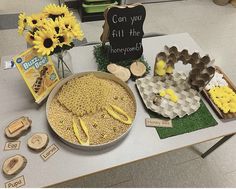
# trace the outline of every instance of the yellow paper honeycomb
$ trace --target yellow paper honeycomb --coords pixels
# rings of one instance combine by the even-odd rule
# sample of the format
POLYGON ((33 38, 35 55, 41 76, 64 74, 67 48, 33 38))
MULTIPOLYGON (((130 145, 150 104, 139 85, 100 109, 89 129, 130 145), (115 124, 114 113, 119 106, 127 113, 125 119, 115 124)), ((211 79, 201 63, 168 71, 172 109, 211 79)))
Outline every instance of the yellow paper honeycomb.
POLYGON ((98 78, 92 74, 81 77, 73 79, 66 83, 62 88, 59 93, 57 97, 57 100, 69 110, 78 116, 82 116, 86 114, 94 113, 99 110, 103 109, 107 104, 107 98, 109 94, 109 86, 110 84, 104 80, 98 78))

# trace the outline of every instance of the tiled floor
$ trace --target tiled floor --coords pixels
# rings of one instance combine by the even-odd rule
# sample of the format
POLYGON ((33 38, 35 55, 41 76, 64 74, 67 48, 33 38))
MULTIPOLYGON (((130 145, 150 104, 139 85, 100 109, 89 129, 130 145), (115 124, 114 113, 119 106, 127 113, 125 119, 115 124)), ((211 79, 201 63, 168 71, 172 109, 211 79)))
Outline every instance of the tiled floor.
MULTIPOLYGON (((199 153, 204 151, 217 141, 217 140, 207 142, 183 149, 178 150, 145 160, 140 161, 127 165, 72 181, 54 186, 57 187, 236 187, 236 150, 235 145, 236 141, 236 137, 235 136, 205 159, 200 158, 199 153)), ((235 57, 236 35, 235 36, 236 26, 236 9, 229 5, 223 7, 214 5, 211 0, 186 0, 177 2, 149 4, 145 5, 147 13, 144 29, 146 33, 151 32, 167 33, 168 34, 184 32, 188 32, 202 48, 206 52, 216 59, 216 64, 222 66, 226 72, 236 84, 236 72, 231 70, 232 65, 236 64, 235 57)), ((38 11, 46 4, 50 2, 58 2, 54 0, 0 0, 0 14, 18 13, 24 11, 29 14, 38 11)), ((2 56, 15 54, 25 49, 26 45, 22 37, 17 36, 16 28, 9 30, 0 30, 0 57, 2 56)), ((81 24, 88 41, 98 41, 102 30, 102 21, 81 24)))

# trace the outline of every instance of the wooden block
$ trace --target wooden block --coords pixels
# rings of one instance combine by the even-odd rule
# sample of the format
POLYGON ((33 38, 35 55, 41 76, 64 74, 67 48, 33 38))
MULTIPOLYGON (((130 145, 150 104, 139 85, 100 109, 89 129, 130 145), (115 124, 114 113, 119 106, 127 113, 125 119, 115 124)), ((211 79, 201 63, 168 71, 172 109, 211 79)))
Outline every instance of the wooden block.
POLYGON ((172 124, 172 120, 167 120, 155 118, 147 118, 146 117, 145 122, 146 127, 164 127, 169 128, 173 127, 172 124))
POLYGON ((8 129, 11 134, 22 128, 24 125, 22 121, 20 120, 18 120, 12 124, 8 127, 8 129))

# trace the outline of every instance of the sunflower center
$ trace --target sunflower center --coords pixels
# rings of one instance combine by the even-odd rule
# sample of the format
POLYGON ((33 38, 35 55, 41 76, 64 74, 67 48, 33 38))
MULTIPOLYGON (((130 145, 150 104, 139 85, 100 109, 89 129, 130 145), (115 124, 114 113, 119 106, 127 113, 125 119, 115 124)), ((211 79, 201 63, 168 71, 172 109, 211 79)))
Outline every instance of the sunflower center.
POLYGON ((56 34, 57 33, 59 33, 59 27, 55 27, 56 34))
POLYGON ((32 40, 35 40, 34 36, 30 35, 30 39, 32 40))
POLYGON ((25 23, 27 22, 26 18, 22 21, 25 23))
POLYGON ((59 36, 58 39, 60 43, 63 43, 65 40, 66 39, 62 36, 59 36))
POLYGON ((69 24, 65 24, 65 27, 68 28, 69 26, 69 24))
POLYGON ((58 15, 54 14, 49 14, 49 16, 48 17, 52 19, 54 22, 56 18, 62 16, 60 17, 64 17, 66 15, 63 13, 61 14, 56 14, 58 15))
POLYGON ((53 43, 52 39, 48 38, 47 37, 44 41, 43 45, 45 46, 43 47, 50 48, 53 44, 53 43))
POLYGON ((39 31, 39 29, 35 27, 34 29, 33 27, 33 32, 39 31))
POLYGON ((32 20, 33 25, 34 24, 37 24, 37 20, 32 20))

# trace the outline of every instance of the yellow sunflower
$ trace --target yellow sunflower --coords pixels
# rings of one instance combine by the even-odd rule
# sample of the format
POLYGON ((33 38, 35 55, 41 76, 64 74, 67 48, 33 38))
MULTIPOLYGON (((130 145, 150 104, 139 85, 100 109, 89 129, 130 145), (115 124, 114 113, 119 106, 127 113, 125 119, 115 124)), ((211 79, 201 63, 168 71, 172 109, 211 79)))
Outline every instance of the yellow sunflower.
POLYGON ((63 17, 71 14, 68 9, 66 5, 61 5, 61 6, 53 4, 50 4, 43 9, 43 13, 44 13, 48 15, 48 18, 52 18, 54 20, 59 17, 63 17))
POLYGON ((47 18, 47 15, 44 13, 39 13, 38 15, 37 13, 38 19, 42 21, 43 19, 47 18))
POLYGON ((21 36, 23 33, 23 32, 25 29, 27 22, 27 18, 25 13, 21 13, 20 15, 19 13, 18 27, 18 32, 21 36))
POLYGON ((41 18, 40 20, 41 16, 40 18, 39 14, 33 14, 27 18, 27 22, 30 27, 33 28, 38 27, 41 23, 41 18))
POLYGON ((64 31, 67 32, 69 37, 73 38, 77 38, 78 40, 82 40, 84 37, 84 35, 81 29, 80 25, 76 20, 74 17, 63 17, 65 18, 61 18, 61 24, 63 28, 64 31))
POLYGON ((59 19, 55 19, 55 20, 54 22, 51 18, 50 20, 48 20, 46 25, 45 26, 45 27, 49 27, 50 29, 55 30, 55 33, 58 34, 62 32, 63 30, 62 31, 62 26, 60 22, 59 23, 59 19))
POLYGON ((61 48, 64 44, 65 45, 71 46, 72 38, 70 37, 65 33, 62 33, 57 36, 57 37, 59 44, 58 44, 61 48))
POLYGON ((25 38, 28 44, 32 45, 32 46, 35 44, 33 43, 35 39, 33 34, 29 32, 27 32, 25 36, 25 38))
POLYGON ((82 31, 79 23, 77 23, 73 26, 75 27, 72 27, 71 31, 76 38, 76 39, 81 40, 83 40, 84 36, 84 35, 83 31, 82 31))
POLYGON ((35 34, 35 39, 33 43, 34 43, 34 48, 37 49, 37 52, 43 55, 49 55, 52 51, 53 53, 54 48, 58 45, 58 41, 55 37, 56 34, 55 33, 53 30, 48 29, 46 30, 37 31, 35 34))

